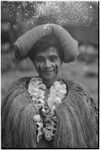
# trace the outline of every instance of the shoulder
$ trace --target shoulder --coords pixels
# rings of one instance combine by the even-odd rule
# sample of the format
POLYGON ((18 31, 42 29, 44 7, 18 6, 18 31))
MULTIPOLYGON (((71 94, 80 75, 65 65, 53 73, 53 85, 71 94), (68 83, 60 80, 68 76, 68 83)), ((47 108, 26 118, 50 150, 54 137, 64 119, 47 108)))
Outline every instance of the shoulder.
POLYGON ((92 96, 91 94, 87 88, 87 87, 80 83, 79 82, 67 79, 62 79, 63 81, 66 85, 68 92, 68 93, 65 100, 69 99, 70 100, 71 98, 71 103, 76 102, 78 103, 76 104, 82 103, 82 105, 84 105, 90 109, 91 113, 96 115, 97 118, 98 114, 98 110, 96 106, 95 101, 92 96), (72 100, 73 98, 73 102, 72 100))
POLYGON ((62 78, 64 79, 59 79, 61 80, 65 83, 68 91, 71 92, 83 93, 85 95, 89 95, 90 97, 90 93, 86 86, 85 86, 81 83, 77 82, 79 81, 71 80, 70 78, 70 80, 66 78, 62 78))
POLYGON ((12 89, 13 91, 15 87, 19 87, 18 88, 22 86, 26 87, 27 88, 29 81, 33 78, 37 78, 37 76, 31 76, 29 77, 24 77, 20 78, 17 80, 13 82, 12 83, 9 88, 8 91, 12 89))
POLYGON ((19 85, 19 86, 23 84, 24 85, 25 85, 30 81, 31 77, 23 77, 21 78, 20 78, 17 80, 13 82, 12 83, 9 88, 10 89, 11 88, 19 85))
POLYGON ((59 79, 61 80, 65 83, 68 90, 69 91, 73 90, 78 91, 79 91, 83 92, 88 91, 84 85, 74 80, 70 80, 66 78, 67 79, 63 78, 65 79, 59 79))
POLYGON ((66 97, 67 100, 69 96, 70 97, 72 98, 73 96, 74 98, 78 103, 81 99, 81 101, 86 102, 89 107, 96 112, 98 111, 98 110, 96 106, 95 101, 92 96, 88 89, 87 88, 87 87, 80 83, 76 81, 67 79, 61 79, 66 85, 66 86, 68 93, 66 97))
POLYGON ((2 105, 7 101, 12 101, 10 100, 14 101, 15 100, 16 102, 16 99, 23 99, 21 98, 25 99, 23 98, 27 97, 28 93, 27 91, 29 82, 33 77, 34 76, 30 77, 24 77, 20 78, 17 80, 11 83, 11 84, 8 88, 6 95, 3 97, 2 101, 2 105))

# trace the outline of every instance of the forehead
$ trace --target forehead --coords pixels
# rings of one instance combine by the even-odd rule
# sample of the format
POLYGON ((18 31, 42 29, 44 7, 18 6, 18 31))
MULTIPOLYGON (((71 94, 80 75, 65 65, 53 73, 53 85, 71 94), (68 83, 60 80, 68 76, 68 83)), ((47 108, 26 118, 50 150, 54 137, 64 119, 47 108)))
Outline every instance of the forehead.
POLYGON ((57 55, 58 57, 58 52, 56 47, 50 47, 48 48, 43 51, 39 51, 36 55, 37 56, 44 56, 57 55))

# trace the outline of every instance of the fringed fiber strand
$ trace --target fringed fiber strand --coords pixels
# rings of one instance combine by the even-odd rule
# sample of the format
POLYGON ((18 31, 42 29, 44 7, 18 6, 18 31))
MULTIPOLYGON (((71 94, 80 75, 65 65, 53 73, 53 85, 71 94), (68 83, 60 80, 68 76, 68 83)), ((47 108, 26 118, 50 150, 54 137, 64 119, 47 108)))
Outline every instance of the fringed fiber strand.
POLYGON ((33 105, 32 107, 32 101, 28 95, 27 91, 26 91, 24 85, 19 83, 17 84, 9 90, 8 96, 7 96, 5 101, 2 107, 2 145, 9 148, 36 148, 36 132, 35 128, 36 128, 34 123, 33 121, 33 117, 35 113, 36 115, 36 111, 34 107, 33 105))
POLYGON ((56 112, 58 117, 58 122, 57 129, 54 140, 53 145, 54 143, 54 148, 97 148, 98 146, 97 126, 96 117, 96 109, 91 115, 91 108, 92 110, 94 109, 91 104, 91 100, 89 104, 88 100, 89 102, 89 96, 87 92, 85 91, 83 87, 78 84, 71 84, 71 82, 67 80, 66 81, 66 85, 70 87, 68 87, 69 90, 67 95, 63 102, 58 108, 56 112), (92 121, 92 115, 94 119, 92 121))

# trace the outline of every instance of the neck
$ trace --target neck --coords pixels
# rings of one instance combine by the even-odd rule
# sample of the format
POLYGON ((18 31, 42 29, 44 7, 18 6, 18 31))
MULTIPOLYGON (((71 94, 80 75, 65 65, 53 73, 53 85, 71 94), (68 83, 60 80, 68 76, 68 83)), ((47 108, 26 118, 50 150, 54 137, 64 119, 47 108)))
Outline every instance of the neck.
POLYGON ((56 80, 57 82, 57 77, 56 77, 52 79, 43 79, 43 83, 48 87, 46 88, 50 88, 53 84, 56 80))

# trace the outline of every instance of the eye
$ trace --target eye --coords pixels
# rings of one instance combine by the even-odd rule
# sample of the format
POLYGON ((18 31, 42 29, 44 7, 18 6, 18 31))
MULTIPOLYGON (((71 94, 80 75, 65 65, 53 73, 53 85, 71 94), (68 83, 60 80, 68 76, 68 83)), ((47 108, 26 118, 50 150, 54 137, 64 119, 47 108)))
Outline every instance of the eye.
POLYGON ((55 62, 58 58, 57 56, 50 56, 49 59, 51 62, 55 62))

